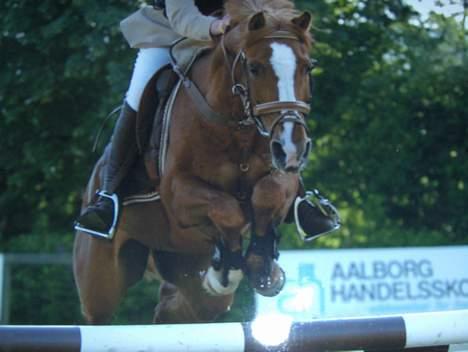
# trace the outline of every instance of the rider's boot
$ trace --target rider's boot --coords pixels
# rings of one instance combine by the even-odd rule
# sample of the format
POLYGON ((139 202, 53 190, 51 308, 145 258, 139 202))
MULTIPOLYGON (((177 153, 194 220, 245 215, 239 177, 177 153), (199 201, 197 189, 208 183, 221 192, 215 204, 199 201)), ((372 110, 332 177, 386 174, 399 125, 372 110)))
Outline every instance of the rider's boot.
POLYGON ((338 229, 341 225, 341 222, 339 214, 337 210, 330 201, 323 196, 315 189, 312 191, 305 191, 301 180, 300 191, 299 192, 285 222, 291 222, 295 221, 298 233, 302 239, 307 241, 315 239, 322 235, 338 229))
POLYGON ((136 112, 125 102, 124 102, 111 139, 110 150, 107 161, 104 165, 104 175, 103 186, 95 202, 89 205, 79 217, 77 220, 77 228, 88 233, 105 237, 112 237, 118 214, 118 198, 115 192, 120 183, 125 176, 132 165, 138 152, 136 138, 136 112))

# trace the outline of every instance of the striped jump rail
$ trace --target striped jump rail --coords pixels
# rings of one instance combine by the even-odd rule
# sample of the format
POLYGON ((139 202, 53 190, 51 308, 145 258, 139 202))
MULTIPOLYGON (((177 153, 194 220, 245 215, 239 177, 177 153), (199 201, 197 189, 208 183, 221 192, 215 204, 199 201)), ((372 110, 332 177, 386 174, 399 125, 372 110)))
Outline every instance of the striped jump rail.
POLYGON ((169 325, 88 326, 0 326, 0 352, 134 352, 173 352, 178 351, 202 352, 287 351, 291 352, 336 351, 362 350, 367 351, 448 351, 449 345, 468 343, 468 310, 459 310, 425 313, 417 313, 387 316, 312 320, 308 322, 293 322, 283 317, 265 317, 246 323, 179 324, 169 325))

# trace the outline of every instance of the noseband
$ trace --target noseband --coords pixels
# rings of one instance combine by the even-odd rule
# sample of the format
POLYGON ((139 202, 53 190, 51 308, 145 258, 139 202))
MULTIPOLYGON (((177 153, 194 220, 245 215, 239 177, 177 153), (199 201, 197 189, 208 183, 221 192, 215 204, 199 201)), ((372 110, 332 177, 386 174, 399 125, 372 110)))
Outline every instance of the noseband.
MULTIPOLYGON (((286 122, 290 122, 303 126, 307 132, 308 128, 304 117, 310 112, 310 105, 303 101, 275 101, 258 104, 253 103, 250 93, 250 84, 247 66, 247 61, 244 49, 240 49, 231 64, 225 45, 223 36, 221 44, 225 59, 230 67, 231 79, 233 83, 232 90, 233 94, 238 96, 243 104, 244 116, 240 119, 238 123, 243 126, 255 125, 258 131, 262 136, 271 138, 277 126, 286 122), (274 121, 269 131, 263 122, 262 116, 279 112, 280 114, 274 121), (244 84, 237 82, 235 74, 238 66, 241 68, 241 76, 246 77, 246 81, 244 84)), ((285 39, 299 41, 298 37, 287 31, 283 31, 279 30, 259 39, 256 42, 263 39, 285 39)))

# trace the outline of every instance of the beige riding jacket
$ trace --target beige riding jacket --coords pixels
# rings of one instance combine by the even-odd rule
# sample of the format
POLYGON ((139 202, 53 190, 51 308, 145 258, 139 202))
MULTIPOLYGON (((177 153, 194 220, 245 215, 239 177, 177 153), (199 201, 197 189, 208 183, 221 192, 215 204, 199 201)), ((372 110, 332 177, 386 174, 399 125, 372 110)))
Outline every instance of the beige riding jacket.
MULTIPOLYGON (((145 6, 126 18, 120 23, 121 31, 131 47, 137 48, 158 47, 168 47, 174 42, 182 37, 187 37, 190 44, 196 47, 205 47, 211 44, 210 28, 211 23, 217 18, 203 15, 196 6, 193 0, 168 0, 166 3, 166 17, 162 9, 156 9, 152 6, 145 6)), ((190 45, 186 43, 183 45, 190 45)))

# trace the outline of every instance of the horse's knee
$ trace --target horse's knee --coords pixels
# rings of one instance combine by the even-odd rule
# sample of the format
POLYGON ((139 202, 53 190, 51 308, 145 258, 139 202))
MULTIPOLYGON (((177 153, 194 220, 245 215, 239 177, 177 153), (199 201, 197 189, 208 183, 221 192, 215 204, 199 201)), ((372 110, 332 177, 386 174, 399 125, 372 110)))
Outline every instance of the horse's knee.
POLYGON ((273 177, 269 177, 262 180, 254 189, 252 196, 252 203, 254 207, 259 208, 274 208, 279 206, 283 204, 286 200, 288 191, 280 181, 273 177))
POLYGON ((266 177, 259 181, 255 187, 252 196, 252 204, 254 211, 255 218, 256 232, 261 235, 265 233, 271 224, 278 224, 287 214, 290 207, 293 202, 298 190, 298 180, 297 176, 284 174, 274 174, 266 177))
POLYGON ((227 232, 233 232, 236 234, 240 234, 243 229, 247 224, 247 221, 243 212, 238 202, 235 198, 227 197, 219 197, 213 201, 209 210, 208 213, 209 218, 213 221, 213 223, 227 232))
POLYGON ((254 187, 252 198, 253 202, 271 204, 280 201, 284 201, 288 198, 292 198, 296 196, 299 188, 299 179, 298 175, 287 173, 281 173, 275 172, 261 179, 254 187))

